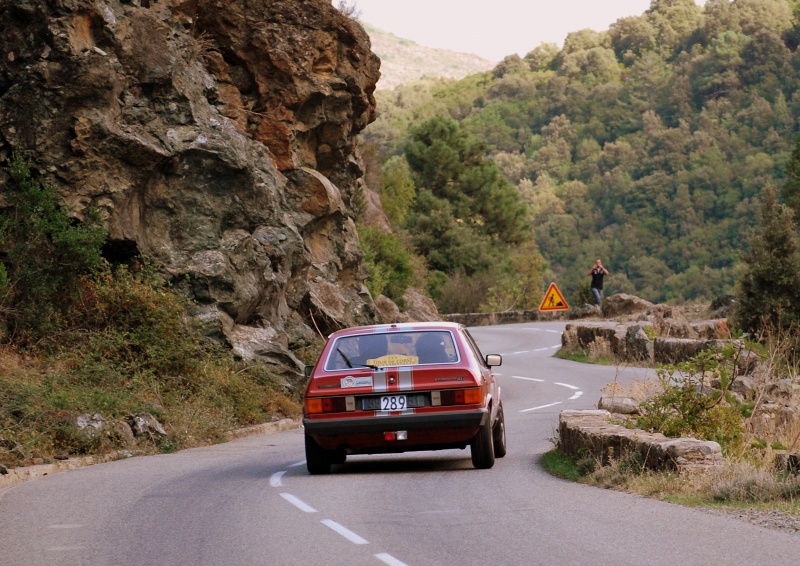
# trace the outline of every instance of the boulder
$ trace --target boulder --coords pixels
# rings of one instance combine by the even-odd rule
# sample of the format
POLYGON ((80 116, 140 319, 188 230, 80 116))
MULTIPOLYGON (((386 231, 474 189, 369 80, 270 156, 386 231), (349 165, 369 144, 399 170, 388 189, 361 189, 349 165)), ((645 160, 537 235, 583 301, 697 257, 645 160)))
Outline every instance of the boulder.
POLYGON ((597 407, 599 409, 608 411, 610 413, 628 415, 639 414, 639 402, 631 397, 621 396, 602 396, 599 401, 597 407))
POLYGON ((792 379, 783 379, 766 384, 764 390, 764 398, 774 403, 791 403, 800 389, 800 388, 792 379))
POLYGON ((621 293, 605 297, 602 304, 602 313, 604 317, 610 318, 614 318, 649 312, 654 307, 653 303, 632 295, 621 293))
POLYGON ((413 322, 439 321, 441 318, 437 308, 433 300, 414 287, 408 287, 404 293, 403 298, 406 308, 405 314, 407 315, 407 320, 413 322))
POLYGON ((624 360, 631 362, 640 362, 648 364, 653 362, 654 358, 654 345, 652 340, 650 340, 645 331, 643 325, 636 324, 628 327, 625 336, 625 353, 624 360))
MULTIPOLYGON (((741 395, 743 401, 755 401, 758 393, 758 381, 753 376, 747 375, 740 375, 730 384, 730 391, 741 395)), ((721 384, 716 384, 714 387, 719 388, 721 384)))
POLYGON ((405 317, 401 315, 400 309, 398 307, 393 301, 384 295, 380 294, 375 300, 375 307, 378 315, 378 319, 381 324, 390 324, 392 323, 403 322, 405 317))
POLYGON ((76 427, 86 435, 91 438, 94 438, 102 434, 106 427, 107 421, 104 416, 98 413, 86 414, 79 415, 76 419, 76 427))
POLYGON ((135 437, 142 437, 154 440, 167 436, 167 433, 160 422, 150 413, 141 413, 136 415, 132 415, 129 419, 129 423, 135 437))

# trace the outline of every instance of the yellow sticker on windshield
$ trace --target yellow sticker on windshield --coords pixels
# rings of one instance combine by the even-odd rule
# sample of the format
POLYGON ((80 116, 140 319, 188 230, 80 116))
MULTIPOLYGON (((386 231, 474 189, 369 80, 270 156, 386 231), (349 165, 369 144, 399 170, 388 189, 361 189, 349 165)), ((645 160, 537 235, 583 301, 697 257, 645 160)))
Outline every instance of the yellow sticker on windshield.
POLYGON ((387 355, 374 359, 368 359, 366 363, 369 365, 380 367, 394 366, 413 365, 418 364, 419 360, 418 356, 410 356, 395 354, 391 355, 387 355))

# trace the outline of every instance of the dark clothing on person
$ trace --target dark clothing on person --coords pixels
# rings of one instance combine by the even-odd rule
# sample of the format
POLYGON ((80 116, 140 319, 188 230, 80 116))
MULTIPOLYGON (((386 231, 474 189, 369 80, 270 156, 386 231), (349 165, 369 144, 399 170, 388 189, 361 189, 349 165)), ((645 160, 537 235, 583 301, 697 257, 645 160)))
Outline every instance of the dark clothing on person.
POLYGON ((606 271, 602 268, 593 268, 591 274, 592 278, 591 287, 602 290, 603 288, 603 279, 606 271))

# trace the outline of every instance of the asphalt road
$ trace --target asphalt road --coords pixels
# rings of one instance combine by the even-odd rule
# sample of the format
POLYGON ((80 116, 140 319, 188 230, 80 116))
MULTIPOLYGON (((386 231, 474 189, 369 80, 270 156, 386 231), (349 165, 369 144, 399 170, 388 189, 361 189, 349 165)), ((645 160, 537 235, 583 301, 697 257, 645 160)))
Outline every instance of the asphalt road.
POLYGON ((356 456, 327 476, 308 476, 304 465, 303 431, 299 429, 168 455, 133 458, 62 473, 13 486, 0 493, 0 566, 297 565, 583 565, 762 565, 794 563, 800 555, 800 535, 765 529, 736 519, 631 495, 583 486, 553 478, 541 470, 537 459, 551 448, 560 410, 593 407, 604 383, 644 378, 645 370, 584 365, 553 358, 564 323, 535 323, 472 329, 484 353, 502 353, 505 362, 497 370, 502 384, 509 452, 489 470, 474 470, 468 449, 383 456, 356 456))

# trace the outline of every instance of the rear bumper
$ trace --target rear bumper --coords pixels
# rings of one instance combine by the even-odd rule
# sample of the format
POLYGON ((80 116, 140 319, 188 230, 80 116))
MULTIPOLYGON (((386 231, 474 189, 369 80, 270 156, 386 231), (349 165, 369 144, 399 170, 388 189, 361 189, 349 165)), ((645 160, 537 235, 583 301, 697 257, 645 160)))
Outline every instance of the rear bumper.
POLYGON ((487 422, 490 418, 488 408, 478 410, 438 413, 429 413, 353 418, 319 419, 303 418, 303 424, 307 433, 313 436, 319 436, 369 433, 402 430, 469 429, 476 429, 487 422))

